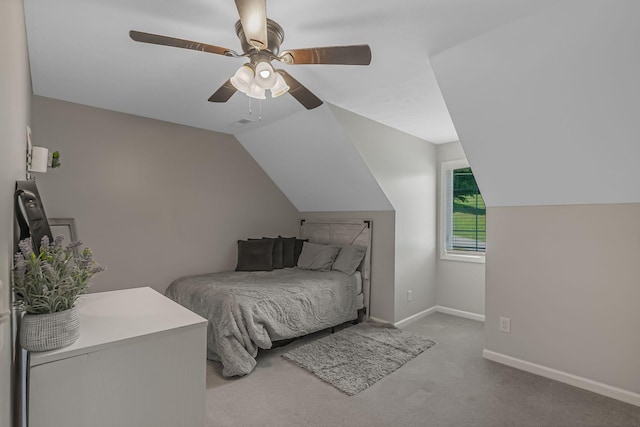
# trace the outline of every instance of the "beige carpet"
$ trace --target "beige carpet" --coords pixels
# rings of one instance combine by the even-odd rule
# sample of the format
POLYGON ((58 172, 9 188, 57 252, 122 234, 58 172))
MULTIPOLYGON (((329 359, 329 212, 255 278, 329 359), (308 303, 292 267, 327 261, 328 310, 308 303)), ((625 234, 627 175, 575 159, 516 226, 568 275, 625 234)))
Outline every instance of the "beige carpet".
POLYGON ((319 426, 326 427, 401 427, 405 426, 462 427, 495 427, 532 426, 567 427, 640 426, 640 408, 531 374, 482 359, 484 324, 435 312, 403 329, 436 341, 437 345, 419 355, 394 372, 351 398, 308 372, 281 358, 283 353, 330 333, 321 333, 277 349, 260 352, 256 369, 249 376, 236 379, 221 378, 219 363, 208 361, 206 398, 208 427, 248 427, 252 426, 279 427, 319 426))

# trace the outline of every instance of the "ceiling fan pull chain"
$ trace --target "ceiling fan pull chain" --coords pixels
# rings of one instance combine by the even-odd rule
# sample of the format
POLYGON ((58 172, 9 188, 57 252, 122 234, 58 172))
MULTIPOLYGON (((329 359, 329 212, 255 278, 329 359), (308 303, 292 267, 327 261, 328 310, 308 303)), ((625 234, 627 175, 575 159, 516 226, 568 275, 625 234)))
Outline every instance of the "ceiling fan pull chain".
POLYGON ((259 121, 261 124, 262 112, 262 100, 259 100, 259 121))
POLYGON ((252 117, 252 98, 250 97, 248 97, 249 101, 249 116, 252 117))

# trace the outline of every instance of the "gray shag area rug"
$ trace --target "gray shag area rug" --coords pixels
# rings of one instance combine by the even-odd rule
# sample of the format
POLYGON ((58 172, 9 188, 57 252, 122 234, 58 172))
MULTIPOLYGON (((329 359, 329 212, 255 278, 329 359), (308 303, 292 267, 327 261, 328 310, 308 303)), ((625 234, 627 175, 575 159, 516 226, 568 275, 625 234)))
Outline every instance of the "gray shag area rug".
POLYGON ((326 337, 301 346, 282 355, 286 359, 309 371, 321 379, 349 395, 355 395, 396 370, 424 351, 435 345, 433 341, 412 333, 398 329, 391 325, 368 321, 345 329, 326 337))

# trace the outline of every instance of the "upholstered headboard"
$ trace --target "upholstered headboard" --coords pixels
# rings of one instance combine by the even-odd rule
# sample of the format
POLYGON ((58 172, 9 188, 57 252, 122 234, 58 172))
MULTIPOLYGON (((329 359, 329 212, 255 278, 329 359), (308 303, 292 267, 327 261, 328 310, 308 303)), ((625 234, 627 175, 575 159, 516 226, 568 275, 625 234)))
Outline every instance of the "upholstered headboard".
POLYGON ((371 276, 371 262, 372 220, 368 219, 302 219, 300 225, 300 234, 301 238, 308 238, 310 242, 316 243, 346 245, 348 244, 359 245, 367 247, 366 255, 358 269, 361 272, 363 285, 364 302, 366 309, 366 318, 368 318, 370 312, 371 276))

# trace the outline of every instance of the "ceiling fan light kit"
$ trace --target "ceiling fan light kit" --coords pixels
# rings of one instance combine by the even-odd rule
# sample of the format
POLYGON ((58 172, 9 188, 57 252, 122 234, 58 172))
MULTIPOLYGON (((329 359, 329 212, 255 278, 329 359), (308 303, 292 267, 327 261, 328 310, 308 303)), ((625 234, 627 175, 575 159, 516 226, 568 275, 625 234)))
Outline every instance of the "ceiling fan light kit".
POLYGON ((230 78, 230 81, 237 90, 246 94, 248 92, 255 75, 255 70, 251 64, 247 63, 240 67, 236 72, 233 77, 230 78))
POLYGON ((246 93, 249 97, 262 100, 262 99, 266 99, 266 97, 265 93, 266 93, 265 89, 261 87, 257 84, 255 82, 251 84, 251 85, 248 92, 246 93))
POLYGON ((241 20, 236 23, 236 33, 240 40, 243 53, 238 53, 230 49, 198 42, 131 30, 129 34, 134 41, 201 51, 235 58, 242 57, 249 58, 250 62, 241 66, 232 77, 219 88, 208 100, 212 102, 226 102, 237 90, 252 98, 265 99, 266 90, 270 90, 273 99, 288 92, 307 109, 313 109, 322 104, 321 100, 285 71, 273 68, 271 61, 276 60, 290 65, 311 64, 369 65, 371 61, 371 51, 369 45, 337 46, 287 50, 280 54, 280 46, 284 39, 284 31, 280 25, 266 17, 266 0, 234 0, 241 20))
POLYGON ((265 90, 271 89, 275 83, 275 76, 272 68, 267 62, 262 62, 257 65, 256 69, 255 82, 258 86, 265 90))
POLYGON ((280 73, 275 73, 276 79, 275 83, 271 89, 271 95, 273 98, 278 97, 282 95, 290 90, 290 86, 288 85, 280 73))
POLYGON ((259 62, 255 67, 250 63, 245 64, 238 69, 230 81, 234 88, 250 97, 257 99, 266 99, 265 92, 271 90, 271 97, 275 98, 287 92, 290 88, 286 83, 282 75, 276 73, 268 62, 259 62))
POLYGON ((265 89, 270 89, 274 85, 276 80, 273 68, 271 66, 268 62, 264 61, 265 62, 259 62, 256 66, 256 74, 255 78, 257 84, 265 89))

